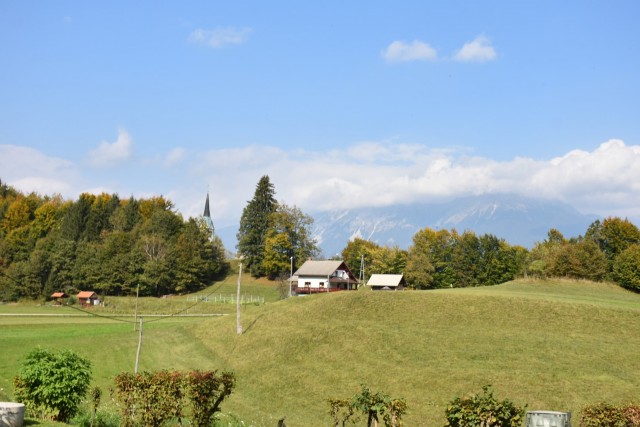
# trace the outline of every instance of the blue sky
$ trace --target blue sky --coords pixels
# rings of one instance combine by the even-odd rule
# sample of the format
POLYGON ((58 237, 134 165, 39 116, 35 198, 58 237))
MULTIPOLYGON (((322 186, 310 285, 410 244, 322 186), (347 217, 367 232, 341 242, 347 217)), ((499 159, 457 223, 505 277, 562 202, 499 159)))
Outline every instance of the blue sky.
POLYGON ((22 190, 75 198, 82 192, 110 192, 126 197, 168 196, 185 217, 201 214, 206 190, 210 190, 213 222, 218 226, 234 225, 262 174, 271 176, 278 199, 311 213, 329 209, 441 200, 474 194, 506 192, 567 201, 583 212, 640 218, 640 4, 636 1, 487 1, 303 2, 295 1, 88 2, 72 1, 38 2, 5 0, 0 5, 0 179, 22 190))

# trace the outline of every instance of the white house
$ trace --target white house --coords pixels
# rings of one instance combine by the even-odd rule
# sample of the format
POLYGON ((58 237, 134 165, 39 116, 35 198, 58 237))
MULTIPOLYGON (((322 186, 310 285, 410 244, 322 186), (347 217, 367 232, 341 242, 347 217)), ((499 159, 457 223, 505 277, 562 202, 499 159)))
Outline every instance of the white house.
POLYGON ((372 274, 367 283, 367 286, 370 286, 372 290, 402 290, 406 286, 406 282, 402 274, 372 274))
POLYGON ((345 290, 357 290, 358 286, 358 281, 344 262, 339 260, 326 260, 320 261, 308 260, 296 271, 292 277, 292 284, 295 285, 296 294, 307 294, 345 290))

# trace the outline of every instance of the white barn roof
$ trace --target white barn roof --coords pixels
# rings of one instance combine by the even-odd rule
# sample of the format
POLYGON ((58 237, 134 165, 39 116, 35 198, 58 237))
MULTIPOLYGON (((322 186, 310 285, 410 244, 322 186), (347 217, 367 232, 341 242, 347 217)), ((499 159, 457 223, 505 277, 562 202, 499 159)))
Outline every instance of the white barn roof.
POLYGON ((399 286, 403 283, 403 274, 372 274, 367 283, 368 286, 383 287, 395 288, 399 286))

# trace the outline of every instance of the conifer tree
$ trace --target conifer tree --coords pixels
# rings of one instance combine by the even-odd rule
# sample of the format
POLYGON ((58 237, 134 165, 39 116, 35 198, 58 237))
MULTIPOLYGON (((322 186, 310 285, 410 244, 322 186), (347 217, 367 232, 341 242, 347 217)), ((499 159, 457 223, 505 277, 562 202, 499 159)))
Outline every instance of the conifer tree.
POLYGON ((276 211, 277 205, 274 186, 270 181, 269 177, 265 175, 259 181, 256 187, 253 199, 249 201, 242 214, 240 222, 240 226, 237 236, 238 243, 237 247, 239 254, 243 257, 246 268, 255 277, 260 277, 265 275, 263 264, 264 252, 264 243, 270 226, 269 221, 270 215, 276 211))

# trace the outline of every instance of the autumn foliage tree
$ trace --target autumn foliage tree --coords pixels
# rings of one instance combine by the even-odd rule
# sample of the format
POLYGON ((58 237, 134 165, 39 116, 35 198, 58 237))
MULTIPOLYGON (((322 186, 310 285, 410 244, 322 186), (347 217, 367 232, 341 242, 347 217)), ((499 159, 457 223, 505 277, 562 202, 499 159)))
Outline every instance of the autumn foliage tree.
POLYGON ((319 251, 315 241, 311 235, 312 231, 313 218, 305 214, 297 206, 289 206, 284 203, 278 203, 274 212, 269 217, 269 225, 264 244, 263 268, 266 275, 272 278, 284 273, 288 274, 292 264, 299 266, 307 259, 316 256, 319 251))
POLYGON ((175 212, 172 202, 161 196, 138 200, 133 197, 123 200, 116 195, 102 194, 83 194, 75 201, 65 201, 59 196, 25 195, 0 182, 0 277, 0 300, 16 300, 22 298, 46 298, 57 290, 69 293, 90 289, 104 295, 124 295, 134 293, 139 284, 141 295, 161 295, 169 293, 190 292, 207 286, 226 269, 223 243, 196 219, 183 220, 182 216, 175 212))
POLYGON ((407 251, 396 246, 391 247, 387 246, 383 246, 371 241, 356 237, 348 242, 347 246, 342 250, 341 255, 346 264, 350 266, 355 270, 362 267, 364 275, 363 280, 366 283, 372 274, 403 274, 407 263, 408 254, 407 251))

